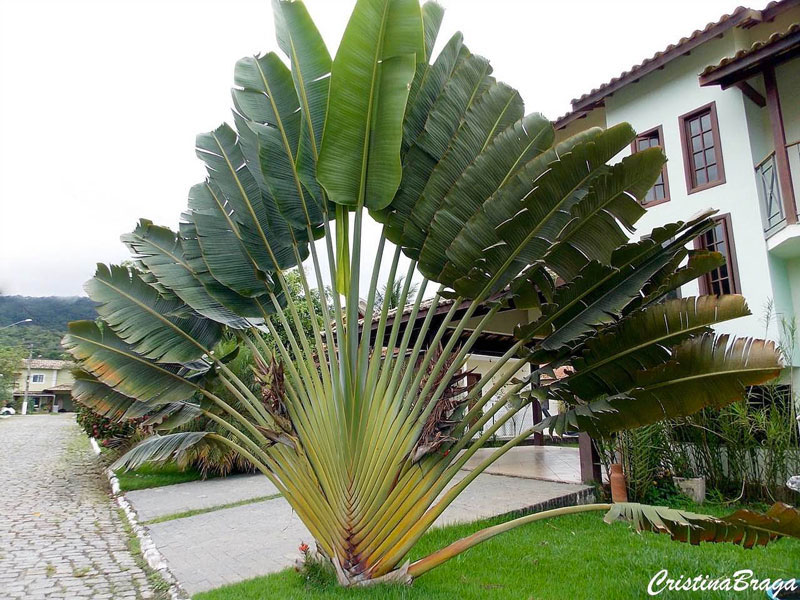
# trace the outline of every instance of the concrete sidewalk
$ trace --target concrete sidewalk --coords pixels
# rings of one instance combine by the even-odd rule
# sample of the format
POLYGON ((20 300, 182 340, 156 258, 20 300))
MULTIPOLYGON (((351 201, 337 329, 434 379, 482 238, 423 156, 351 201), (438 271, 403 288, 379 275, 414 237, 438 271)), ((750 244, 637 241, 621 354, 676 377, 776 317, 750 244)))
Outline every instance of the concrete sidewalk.
MULTIPOLYGON (((282 497, 224 509, 148 525, 151 537, 168 562, 172 571, 185 589, 192 594, 284 569, 292 564, 301 542, 312 543, 313 538, 282 497)), ((466 522, 534 507, 540 510, 554 506, 563 506, 589 501, 592 489, 583 485, 495 475, 484 473, 477 477, 445 511, 436 522, 436 526, 466 522)), ((143 521, 166 515, 213 507, 272 494, 275 488, 260 474, 186 483, 125 494, 143 521)), ((469 473, 462 470, 450 485, 455 484, 469 473)))
POLYGON ((211 479, 127 492, 126 496, 136 510, 140 521, 145 522, 161 517, 193 510, 200 510, 277 494, 278 490, 266 477, 259 473, 250 475, 233 475, 228 477, 211 479))

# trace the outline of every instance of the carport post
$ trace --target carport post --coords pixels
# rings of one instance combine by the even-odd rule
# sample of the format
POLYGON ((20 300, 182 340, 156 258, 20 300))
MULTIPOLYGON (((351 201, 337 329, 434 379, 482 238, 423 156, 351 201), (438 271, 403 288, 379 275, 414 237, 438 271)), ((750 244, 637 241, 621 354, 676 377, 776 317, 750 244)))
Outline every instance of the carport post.
POLYGON ((600 458, 592 439, 587 433, 583 432, 579 434, 579 453, 580 459, 581 479, 584 484, 601 483, 602 481, 600 458))

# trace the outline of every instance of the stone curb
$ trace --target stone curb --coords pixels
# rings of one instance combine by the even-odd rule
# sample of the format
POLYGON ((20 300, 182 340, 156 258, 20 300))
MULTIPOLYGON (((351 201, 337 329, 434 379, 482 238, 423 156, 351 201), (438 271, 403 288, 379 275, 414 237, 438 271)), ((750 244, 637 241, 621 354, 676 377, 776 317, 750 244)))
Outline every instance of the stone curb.
MULTIPOLYGON (((111 487, 112 495, 116 503, 123 511, 132 530, 138 538, 142 555, 149 567, 158 572, 161 576, 170 586, 168 592, 171 600, 184 600, 191 597, 182 587, 170 569, 168 563, 151 538, 147 528, 139 524, 138 516, 135 510, 121 491, 117 477, 111 469, 107 469, 106 473, 111 487)), ((95 454, 100 455, 100 447, 94 438, 90 436, 90 443, 95 454)))
POLYGON ((484 518, 509 517, 513 517, 521 513, 525 515, 561 508, 577 505, 591 504, 596 500, 594 488, 587 487, 583 489, 523 507, 488 517, 484 518))

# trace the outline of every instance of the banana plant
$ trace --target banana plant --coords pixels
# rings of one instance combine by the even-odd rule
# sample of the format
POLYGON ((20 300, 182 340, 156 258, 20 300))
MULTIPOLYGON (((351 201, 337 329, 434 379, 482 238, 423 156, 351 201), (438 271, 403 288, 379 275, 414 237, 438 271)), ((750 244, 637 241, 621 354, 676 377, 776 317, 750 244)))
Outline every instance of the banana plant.
POLYGON ((116 466, 134 468, 147 461, 175 459, 192 447, 207 445, 234 449, 274 483, 314 536, 319 555, 331 563, 343 585, 361 585, 387 580, 407 582, 484 539, 533 520, 594 509, 684 541, 713 540, 759 545, 781 536, 798 536, 798 513, 780 506, 765 515, 742 513, 723 519, 636 505, 587 505, 535 514, 484 530, 411 564, 405 559, 412 547, 457 496, 488 466, 535 432, 583 431, 602 436, 736 401, 747 387, 775 378, 782 366, 773 342, 715 335, 713 325, 750 314, 742 296, 704 296, 665 301, 670 291, 722 264, 719 253, 686 249, 692 240, 714 226, 712 210, 660 227, 630 242, 645 196, 666 162, 661 149, 649 149, 614 161, 636 136, 629 124, 590 129, 560 142, 546 117, 526 112, 519 92, 492 77, 488 60, 470 52, 457 32, 432 56, 444 11, 437 5, 410 0, 358 0, 333 59, 302 1, 274 1, 277 43, 284 56, 273 53, 243 58, 235 65, 232 122, 197 136, 196 152, 207 168, 207 178, 193 187, 176 231, 143 220, 122 239, 134 255, 133 267, 100 265, 85 289, 98 306, 99 322, 71 322, 64 344, 84 372, 74 386, 76 399, 119 419, 153 413, 155 433, 121 458, 116 466), (499 312, 513 306, 531 317, 514 329, 515 341, 484 377, 494 382, 483 389, 460 385, 471 349, 499 312), (557 399, 565 408, 492 451, 473 471, 448 488, 459 470, 508 420, 534 400, 557 399), (332 309, 324 301, 310 331, 302 327, 296 302, 288 301, 287 275, 298 273, 306 301, 332 283, 332 309), (236 352, 219 344, 224 337, 251 352, 253 375, 247 383, 228 366, 236 352), (401 280, 398 304, 407 307, 412 328, 390 317, 388 294, 376 303, 378 284, 390 289, 401 280), (171 431, 198 415, 214 424, 214 431, 171 431), (378 244, 365 249, 363 233, 366 226, 381 228, 378 244), (362 283, 361 273, 372 262, 372 275, 362 283), (364 289, 367 319, 358 309, 364 289))

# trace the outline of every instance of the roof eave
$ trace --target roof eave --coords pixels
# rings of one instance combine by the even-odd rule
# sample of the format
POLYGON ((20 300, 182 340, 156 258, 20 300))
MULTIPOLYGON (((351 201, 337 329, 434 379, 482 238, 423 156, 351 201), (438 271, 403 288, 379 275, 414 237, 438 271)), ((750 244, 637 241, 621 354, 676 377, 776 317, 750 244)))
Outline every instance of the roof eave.
POLYGON ((690 53, 696 48, 712 39, 719 37, 734 27, 750 27, 760 22, 773 18, 777 14, 796 4, 799 0, 784 0, 769 6, 762 11, 740 7, 728 16, 670 47, 666 50, 657 54, 595 90, 571 102, 572 110, 552 123, 556 129, 561 129, 571 122, 581 117, 601 105, 605 98, 610 96, 619 90, 653 72, 662 69, 673 60, 690 53))
POLYGON ((573 111, 580 110, 601 100, 646 75, 662 68, 668 63, 675 59, 688 54, 696 48, 737 26, 762 21, 762 12, 751 9, 746 9, 733 14, 729 18, 715 24, 706 30, 665 52, 638 69, 633 69, 625 75, 599 90, 573 102, 573 111))
POLYGON ((760 72, 765 64, 776 64, 783 62, 800 54, 800 30, 784 37, 777 41, 704 73, 699 76, 700 86, 710 86, 719 85, 725 89, 760 72))

